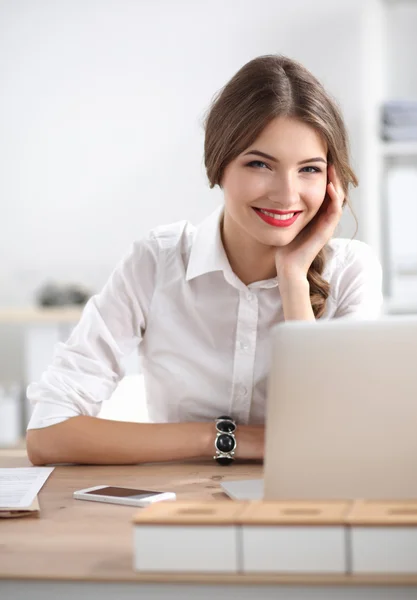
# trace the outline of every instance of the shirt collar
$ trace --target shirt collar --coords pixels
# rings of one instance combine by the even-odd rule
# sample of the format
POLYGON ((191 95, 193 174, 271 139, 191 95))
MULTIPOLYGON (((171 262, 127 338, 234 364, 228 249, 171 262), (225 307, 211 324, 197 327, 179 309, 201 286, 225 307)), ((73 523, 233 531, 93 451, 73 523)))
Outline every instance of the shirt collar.
POLYGON ((232 273, 230 265, 225 252, 221 238, 220 226, 223 216, 223 206, 220 206, 206 219, 197 227, 194 237, 186 273, 186 281, 211 272, 222 271, 225 273, 232 273))

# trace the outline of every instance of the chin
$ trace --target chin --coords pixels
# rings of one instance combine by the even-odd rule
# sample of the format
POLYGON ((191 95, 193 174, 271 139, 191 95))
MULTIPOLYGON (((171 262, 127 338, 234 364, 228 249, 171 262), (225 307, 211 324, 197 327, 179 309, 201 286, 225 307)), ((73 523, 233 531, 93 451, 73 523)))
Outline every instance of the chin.
POLYGON ((283 247, 291 243, 295 239, 296 235, 292 234, 289 234, 289 232, 278 232, 278 234, 274 232, 269 233, 271 234, 260 234, 254 235, 252 232, 252 237, 256 238, 258 242, 262 243, 264 245, 278 248, 279 247, 283 247))

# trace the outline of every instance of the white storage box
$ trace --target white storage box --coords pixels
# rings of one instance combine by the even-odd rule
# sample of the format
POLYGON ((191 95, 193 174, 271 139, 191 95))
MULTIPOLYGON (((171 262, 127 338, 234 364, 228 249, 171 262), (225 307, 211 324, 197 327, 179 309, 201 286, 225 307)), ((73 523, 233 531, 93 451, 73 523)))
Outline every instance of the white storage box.
POLYGON ((239 518, 242 528, 242 553, 243 571, 249 573, 346 573, 347 566, 346 535, 344 519, 351 505, 347 502, 300 502, 263 502, 251 503, 239 518))
POLYGON ((190 572, 235 573, 239 571, 238 532, 237 518, 247 503, 233 502, 176 502, 156 503, 136 513, 134 519, 134 569, 143 572, 159 571, 164 572, 190 572))
POLYGON ((389 502, 361 501, 354 504, 348 519, 351 555, 352 574, 371 574, 375 573, 398 574, 417 574, 417 502, 389 502))

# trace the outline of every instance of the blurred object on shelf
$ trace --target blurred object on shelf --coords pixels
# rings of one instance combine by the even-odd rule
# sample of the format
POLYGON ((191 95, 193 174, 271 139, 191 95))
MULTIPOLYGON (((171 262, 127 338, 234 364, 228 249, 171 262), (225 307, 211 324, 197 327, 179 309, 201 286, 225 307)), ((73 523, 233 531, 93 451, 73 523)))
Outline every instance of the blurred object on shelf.
POLYGON ((17 383, 13 383, 9 385, 0 385, 0 447, 10 447, 15 446, 20 442, 22 435, 22 413, 21 386, 17 383))
POLYGON ((396 101, 388 101, 383 104, 382 111, 382 138, 386 140, 397 141, 417 141, 417 101, 407 100, 398 100, 396 101))
POLYGON ((93 293, 79 284, 67 284, 45 283, 37 293, 37 304, 44 307, 65 306, 84 306, 93 293))

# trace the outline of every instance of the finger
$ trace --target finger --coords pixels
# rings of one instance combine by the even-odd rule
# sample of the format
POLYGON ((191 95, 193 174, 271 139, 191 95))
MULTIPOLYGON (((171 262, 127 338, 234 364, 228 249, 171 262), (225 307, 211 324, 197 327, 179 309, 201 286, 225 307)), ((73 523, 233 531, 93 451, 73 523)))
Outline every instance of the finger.
POLYGON ((336 208, 341 210, 343 206, 344 198, 344 196, 339 193, 335 186, 333 182, 330 182, 327 186, 327 191, 329 196, 331 200, 331 204, 336 208))
POLYGON ((334 188, 341 199, 341 203, 343 203, 344 199, 344 194, 340 179, 336 171, 334 164, 331 164, 328 168, 328 173, 329 181, 333 184, 334 188))
MULTIPOLYGON (((332 236, 335 229, 340 220, 342 213, 342 209, 339 198, 333 185, 329 183, 326 190, 328 190, 324 204, 314 220, 309 223, 309 229, 308 234, 314 238, 317 238, 318 242, 323 244, 327 243, 328 239, 332 236)), ((304 231, 307 235, 307 226, 304 231)))

